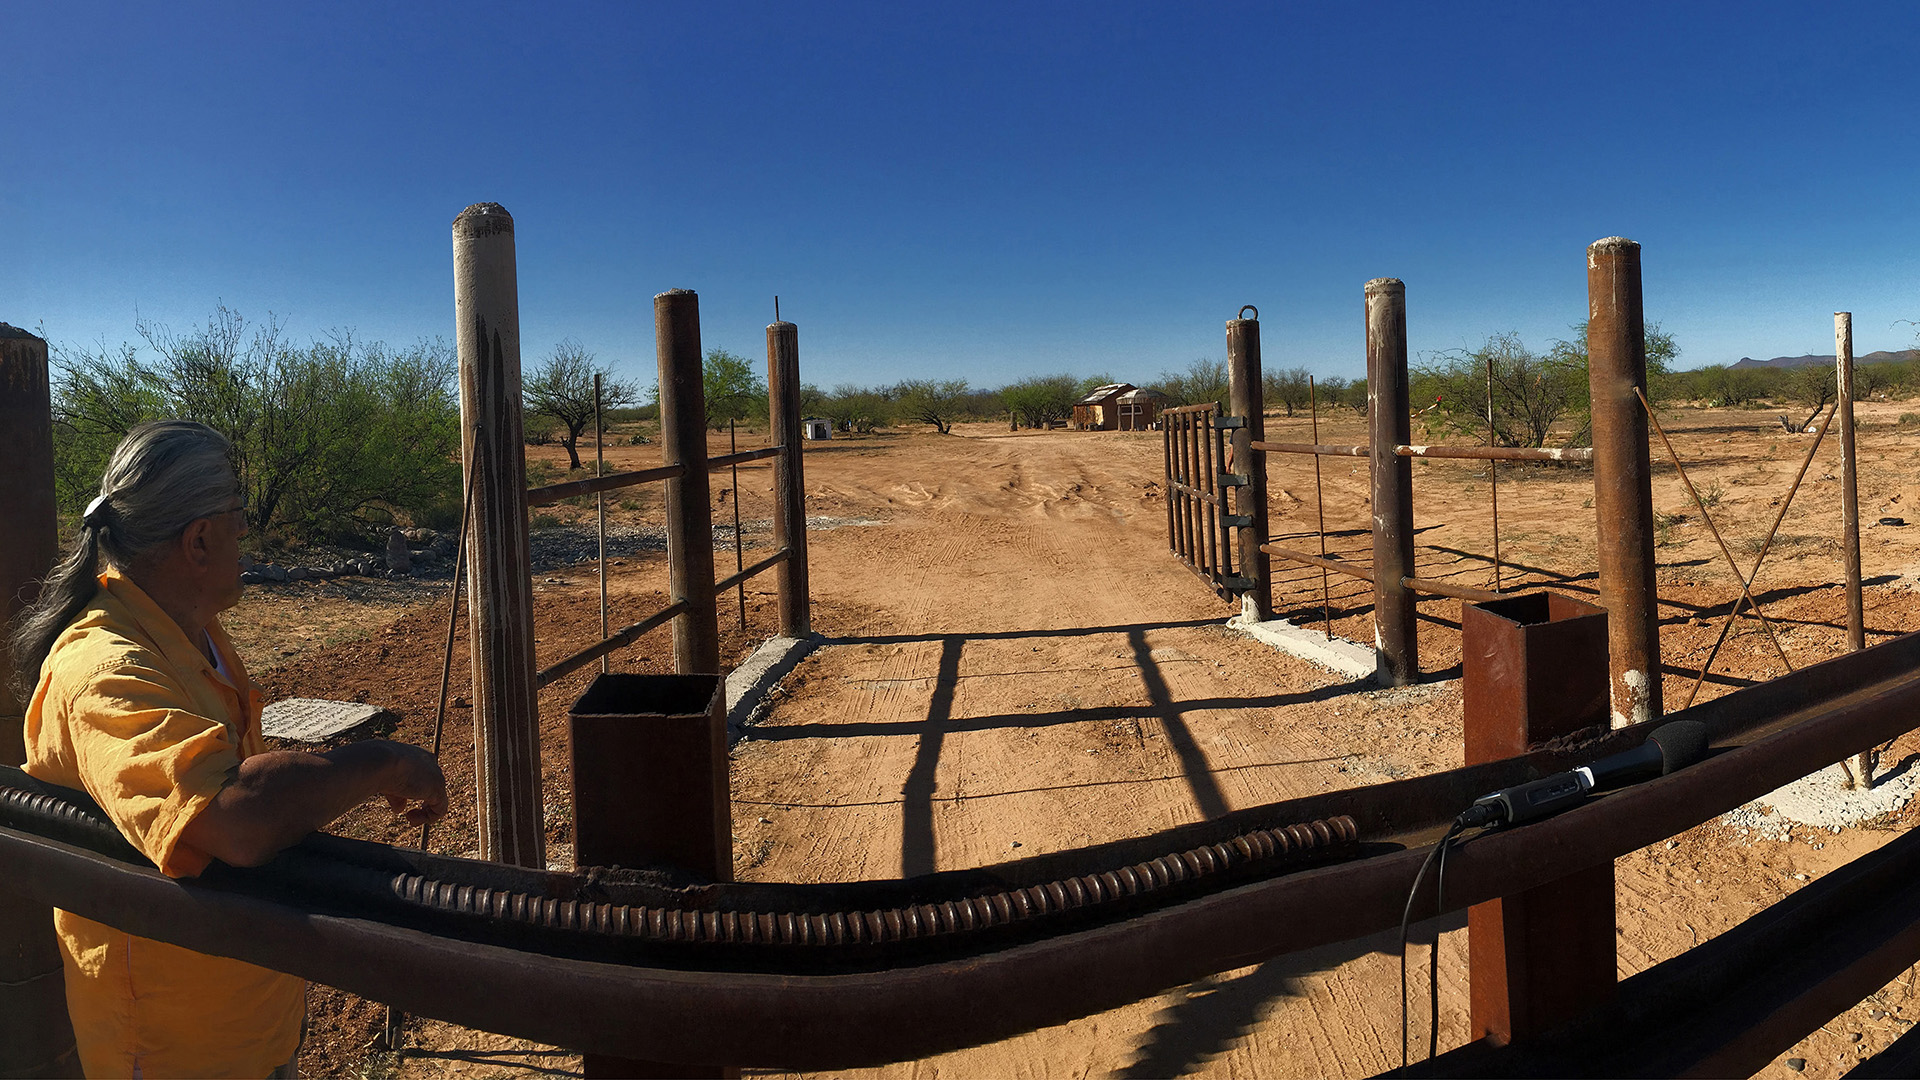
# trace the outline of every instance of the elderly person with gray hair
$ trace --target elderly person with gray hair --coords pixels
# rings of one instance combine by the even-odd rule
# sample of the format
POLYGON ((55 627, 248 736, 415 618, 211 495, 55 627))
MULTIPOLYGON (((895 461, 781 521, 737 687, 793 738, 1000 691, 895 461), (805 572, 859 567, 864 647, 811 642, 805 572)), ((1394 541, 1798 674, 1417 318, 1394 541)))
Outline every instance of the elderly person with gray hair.
MULTIPOLYGON (((197 422, 160 421, 134 427, 114 452, 74 543, 14 625, 11 644, 25 700, 26 772, 39 779, 89 792, 129 841, 170 877, 195 877, 214 859, 236 866, 257 866, 376 794, 416 824, 445 815, 447 797, 442 773, 429 753, 385 739, 362 741, 322 753, 267 751, 260 732, 261 700, 216 616, 241 598, 238 540, 245 533, 244 500, 224 437, 197 422)), ((87 1076, 290 1076, 305 1013, 303 979, 137 937, 64 911, 56 911, 69 1008, 87 1076)))

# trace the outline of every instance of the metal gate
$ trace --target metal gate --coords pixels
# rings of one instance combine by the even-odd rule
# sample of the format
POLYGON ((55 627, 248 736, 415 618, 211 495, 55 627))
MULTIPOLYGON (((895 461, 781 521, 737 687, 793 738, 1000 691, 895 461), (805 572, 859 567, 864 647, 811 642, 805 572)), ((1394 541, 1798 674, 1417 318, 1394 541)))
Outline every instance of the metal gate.
POLYGON ((1236 593, 1250 586, 1246 578, 1235 572, 1233 529, 1249 524, 1247 516, 1230 513, 1227 489, 1246 484, 1246 478, 1231 471, 1229 431, 1243 425, 1242 418, 1220 416, 1217 402, 1164 409, 1160 413, 1165 454, 1165 489, 1170 549, 1223 599, 1232 602, 1236 593))

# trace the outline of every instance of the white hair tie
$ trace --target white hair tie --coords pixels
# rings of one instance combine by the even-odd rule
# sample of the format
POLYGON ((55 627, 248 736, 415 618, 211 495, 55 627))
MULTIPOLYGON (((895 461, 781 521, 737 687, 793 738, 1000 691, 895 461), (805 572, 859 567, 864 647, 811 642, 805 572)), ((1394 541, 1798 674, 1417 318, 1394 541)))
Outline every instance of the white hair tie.
POLYGON ((83 520, 85 524, 98 526, 104 523, 100 515, 100 511, 108 506, 109 498, 105 493, 95 497, 88 505, 83 515, 83 520))

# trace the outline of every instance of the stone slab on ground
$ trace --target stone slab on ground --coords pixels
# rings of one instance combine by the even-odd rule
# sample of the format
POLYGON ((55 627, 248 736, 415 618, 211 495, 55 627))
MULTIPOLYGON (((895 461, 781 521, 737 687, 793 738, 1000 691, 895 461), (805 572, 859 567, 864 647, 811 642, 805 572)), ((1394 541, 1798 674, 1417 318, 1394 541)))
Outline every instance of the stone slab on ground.
POLYGON ((322 742, 367 724, 386 711, 380 706, 363 703, 306 698, 290 698, 268 704, 263 710, 262 727, 263 734, 272 737, 312 743, 322 742))
POLYGON ((1353 679, 1375 679, 1378 668, 1374 650, 1358 643, 1337 637, 1330 638, 1320 630, 1310 630, 1296 625, 1285 619, 1256 621, 1243 614, 1229 619, 1225 624, 1275 648, 1353 679))

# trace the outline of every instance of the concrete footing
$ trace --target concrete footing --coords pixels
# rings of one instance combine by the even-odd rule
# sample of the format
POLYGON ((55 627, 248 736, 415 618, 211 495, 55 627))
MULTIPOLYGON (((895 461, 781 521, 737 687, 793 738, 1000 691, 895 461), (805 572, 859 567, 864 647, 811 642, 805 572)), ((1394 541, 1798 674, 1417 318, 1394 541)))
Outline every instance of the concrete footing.
POLYGON ((1352 679, 1378 679, 1377 659, 1374 649, 1342 638, 1330 638, 1321 631, 1298 626, 1283 618, 1259 621, 1243 613, 1227 620, 1226 626, 1241 631, 1263 643, 1352 679))
POLYGON ((764 710, 768 694, 778 682, 794 669, 802 659, 826 641, 821 635, 815 634, 802 638, 779 636, 765 642, 726 678, 727 720, 729 745, 739 741, 748 725, 757 721, 764 710))

